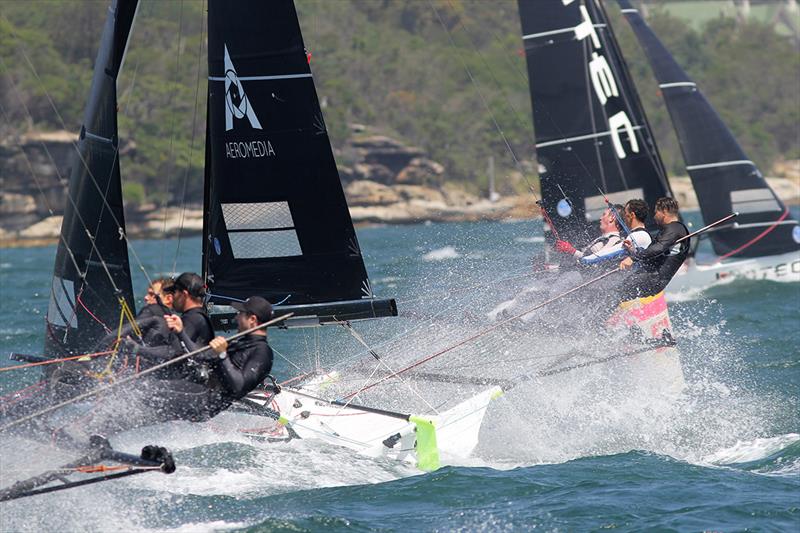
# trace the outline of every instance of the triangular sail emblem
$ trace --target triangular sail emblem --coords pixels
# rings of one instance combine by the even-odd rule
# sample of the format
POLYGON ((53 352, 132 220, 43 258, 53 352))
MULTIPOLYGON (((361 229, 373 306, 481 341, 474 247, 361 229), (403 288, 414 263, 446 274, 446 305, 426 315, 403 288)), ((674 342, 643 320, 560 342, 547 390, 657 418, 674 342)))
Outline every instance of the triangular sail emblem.
POLYGON ((232 62, 226 45, 224 45, 225 90, 226 113, 225 128, 226 131, 233 129, 233 118, 241 119, 246 117, 250 123, 251 127, 255 129, 263 129, 245 93, 232 62))

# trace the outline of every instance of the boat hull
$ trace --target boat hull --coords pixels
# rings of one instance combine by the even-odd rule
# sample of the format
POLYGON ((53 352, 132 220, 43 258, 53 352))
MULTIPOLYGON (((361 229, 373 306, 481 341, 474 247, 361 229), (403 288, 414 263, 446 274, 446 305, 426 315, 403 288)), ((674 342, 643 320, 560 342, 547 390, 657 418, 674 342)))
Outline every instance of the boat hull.
POLYGON ((800 252, 791 252, 784 254, 741 259, 733 259, 707 264, 698 264, 694 258, 687 260, 671 281, 667 288, 667 299, 671 300, 691 292, 703 290, 715 285, 729 283, 737 279, 760 280, 766 280, 778 282, 800 282, 800 252))

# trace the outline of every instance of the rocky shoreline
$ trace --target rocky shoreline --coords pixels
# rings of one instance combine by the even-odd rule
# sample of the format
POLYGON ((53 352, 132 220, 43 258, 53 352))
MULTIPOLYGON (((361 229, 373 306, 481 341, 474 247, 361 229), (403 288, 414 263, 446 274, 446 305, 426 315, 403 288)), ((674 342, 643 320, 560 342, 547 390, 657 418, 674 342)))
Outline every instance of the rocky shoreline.
MULTIPOLYGON (((540 216, 531 193, 517 194, 523 179, 520 173, 503 177, 504 187, 492 200, 469 192, 457 182, 445 181, 446 167, 427 157, 423 150, 408 146, 388 136, 375 134, 365 126, 352 125, 353 139, 344 149, 337 151, 337 161, 344 161, 339 170, 353 221, 358 226, 377 224, 408 224, 424 222, 453 222, 536 218, 540 216)), ((0 248, 52 245, 59 238, 70 158, 74 136, 67 132, 34 133, 0 142, 0 235, 0 248), (37 179, 35 188, 31 185, 29 163, 43 179, 37 179)), ((144 239, 196 235, 202 232, 202 205, 158 207, 150 202, 126 207, 127 234, 133 239, 144 239)), ((772 169, 783 178, 768 178, 770 185, 786 204, 800 204, 800 161, 790 161, 772 169)), ((683 209, 697 209, 697 200, 688 177, 670 178, 675 195, 683 209)))

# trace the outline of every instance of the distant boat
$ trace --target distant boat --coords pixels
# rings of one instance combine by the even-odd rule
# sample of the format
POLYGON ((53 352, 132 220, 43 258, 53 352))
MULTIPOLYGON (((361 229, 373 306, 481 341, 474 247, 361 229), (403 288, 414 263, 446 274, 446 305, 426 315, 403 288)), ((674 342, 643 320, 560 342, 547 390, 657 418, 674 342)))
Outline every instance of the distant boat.
POLYGON ((671 282, 669 289, 672 293, 736 278, 763 279, 781 282, 800 282, 800 226, 769 185, 755 164, 749 160, 730 131, 694 82, 690 79, 628 0, 617 0, 646 54, 657 80, 676 132, 687 169, 699 201, 702 214, 706 222, 717 220, 732 212, 740 213, 735 222, 707 232, 715 254, 707 258, 693 256, 671 282))
MULTIPOLYGON (((621 204, 632 198, 642 198, 652 207, 659 196, 673 196, 664 166, 648 121, 605 11, 597 0, 550 0, 542 2, 519 0, 531 93, 537 157, 539 164, 543 206, 556 228, 545 225, 546 240, 551 243, 558 236, 577 245, 588 242, 598 234, 596 224, 608 201, 621 204)), ((706 223, 714 222, 735 211, 741 212, 735 223, 707 232, 717 254, 706 262, 692 255, 667 288, 667 297, 689 288, 702 289, 722 279, 745 277, 800 281, 800 258, 797 254, 800 229, 752 163, 747 160, 735 140, 707 102, 658 43, 666 58, 681 75, 669 76, 662 86, 685 156, 691 148, 692 163, 687 163, 706 223), (679 112, 669 98, 682 89, 695 96, 694 108, 682 103, 679 112), (711 146, 709 138, 718 139, 711 146)), ((547 249, 547 262, 564 262, 547 249)), ((626 16, 639 16, 628 6, 626 16)), ((647 229, 656 230, 651 219, 647 229)))
MULTIPOLYGON (((597 223, 608 203, 622 203, 632 198, 643 198, 651 205, 660 197, 672 195, 666 173, 639 98, 602 5, 594 1, 546 0, 518 0, 527 65, 537 157, 540 171, 541 205, 549 217, 545 226, 545 241, 551 245, 557 237, 580 246, 598 237, 597 223)), ((609 323, 633 327, 651 341, 665 340, 673 331, 663 291, 655 295, 623 303, 609 323)), ((658 365, 666 387, 682 388, 684 381, 677 348, 668 347, 634 360, 633 364, 658 365)), ((559 262, 567 269, 575 262, 551 256, 545 259, 548 263, 559 262)))

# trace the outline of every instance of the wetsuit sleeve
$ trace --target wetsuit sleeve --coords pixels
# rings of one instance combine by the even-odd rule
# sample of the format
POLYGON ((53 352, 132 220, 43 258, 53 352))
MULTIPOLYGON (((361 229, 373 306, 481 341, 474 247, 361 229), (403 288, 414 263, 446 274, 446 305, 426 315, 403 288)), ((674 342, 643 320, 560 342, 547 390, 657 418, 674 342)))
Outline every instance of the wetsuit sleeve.
POLYGON ((675 243, 682 236, 680 231, 672 225, 667 225, 659 234, 654 242, 650 246, 643 250, 636 250, 633 254, 634 260, 646 260, 655 258, 666 253, 675 243))
POLYGON ((136 355, 139 355, 151 361, 165 361, 174 358, 178 353, 171 345, 167 345, 153 347, 141 346, 137 348, 136 355))
POLYGON ((257 386, 267 375, 271 369, 272 351, 268 346, 265 351, 254 350, 247 359, 241 370, 233 363, 229 357, 221 361, 220 370, 220 375, 227 389, 231 392, 234 397, 239 398, 243 397, 257 386))
POLYGON ((177 335, 179 340, 185 349, 187 353, 195 351, 205 346, 194 342, 187 333, 185 328, 180 331, 177 335))

